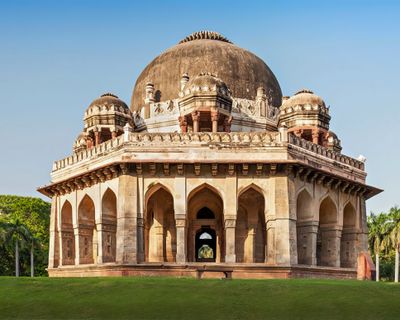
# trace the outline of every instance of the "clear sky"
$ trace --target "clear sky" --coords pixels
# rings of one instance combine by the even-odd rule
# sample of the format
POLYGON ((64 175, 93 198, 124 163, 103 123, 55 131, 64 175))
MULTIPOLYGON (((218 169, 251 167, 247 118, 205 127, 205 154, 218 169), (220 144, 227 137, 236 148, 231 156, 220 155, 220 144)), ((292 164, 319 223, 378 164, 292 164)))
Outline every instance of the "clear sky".
POLYGON ((309 1, 127 1, 17 1, 0 1, 0 151, 0 194, 12 194, 37 196, 36 187, 49 183, 49 174, 53 160, 64 158, 71 153, 73 141, 83 128, 83 112, 93 99, 106 92, 113 92, 128 103, 136 79, 141 71, 153 58, 192 32, 206 29, 220 32, 236 44, 253 52, 263 59, 274 72, 285 95, 291 95, 301 88, 309 88, 322 97, 331 108, 331 128, 342 139, 343 153, 355 157, 361 154, 367 158, 368 183, 386 190, 382 194, 368 201, 368 211, 381 212, 400 202, 400 79, 400 1, 375 0, 309 1))

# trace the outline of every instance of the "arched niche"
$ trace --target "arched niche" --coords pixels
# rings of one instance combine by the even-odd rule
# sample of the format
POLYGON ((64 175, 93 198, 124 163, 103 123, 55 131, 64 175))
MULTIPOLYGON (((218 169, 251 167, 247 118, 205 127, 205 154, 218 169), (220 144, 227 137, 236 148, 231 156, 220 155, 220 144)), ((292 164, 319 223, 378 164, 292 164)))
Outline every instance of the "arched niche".
POLYGON ((79 238, 79 260, 80 264, 92 264, 96 261, 97 255, 97 235, 95 221, 95 206, 93 200, 86 194, 81 201, 78 207, 78 216, 79 238))
POLYGON ((313 221, 314 214, 313 209, 313 200, 311 196, 307 190, 303 189, 298 195, 296 203, 296 209, 297 219, 296 223, 297 237, 297 246, 298 264, 312 265, 315 264, 315 250, 316 234, 315 225, 313 221))
POLYGON ((108 187, 102 198, 102 246, 103 262, 115 262, 116 254, 116 239, 117 217, 117 198, 114 192, 108 187))
POLYGON ((357 214, 355 209, 351 202, 348 202, 345 206, 343 210, 343 227, 341 239, 340 256, 340 263, 341 267, 350 268, 356 268, 357 260, 357 254, 358 234, 356 228, 357 214))
POLYGON ((62 265, 73 265, 75 262, 75 240, 73 227, 72 212, 72 205, 68 200, 64 202, 61 211, 61 227, 62 249, 62 265))
POLYGON ((157 185, 152 187, 146 195, 146 211, 144 217, 144 222, 145 232, 144 236, 145 240, 145 262, 176 262, 176 229, 174 213, 174 202, 172 194, 163 186, 157 185))
POLYGON ((265 200, 263 194, 255 188, 251 187, 240 194, 238 200, 238 209, 235 234, 236 241, 235 245, 236 251, 236 258, 237 262, 252 263, 265 261, 266 236, 265 215, 265 200))
POLYGON ((223 201, 218 191, 208 184, 203 184, 192 191, 188 197, 188 215, 187 248, 187 259, 191 262, 200 261, 196 249, 196 236, 201 229, 208 228, 215 236, 215 249, 213 261, 218 262, 223 262, 225 250, 224 245, 224 231, 223 224, 224 220, 223 215, 223 201))
POLYGON ((337 228, 338 220, 338 216, 337 207, 331 197, 327 195, 323 200, 320 205, 319 212, 319 222, 317 240, 317 265, 322 266, 327 266, 338 267, 338 260, 340 264, 340 237, 338 242, 338 232, 337 228))

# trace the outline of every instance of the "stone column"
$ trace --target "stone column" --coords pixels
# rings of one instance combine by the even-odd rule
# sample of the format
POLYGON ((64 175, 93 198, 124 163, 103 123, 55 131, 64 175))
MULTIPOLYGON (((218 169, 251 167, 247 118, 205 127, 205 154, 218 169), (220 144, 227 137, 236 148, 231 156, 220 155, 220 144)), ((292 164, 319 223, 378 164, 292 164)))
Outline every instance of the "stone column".
POLYGON ((318 144, 319 142, 319 129, 312 129, 312 141, 314 144, 318 144))
POLYGON ((235 246, 235 234, 236 220, 236 216, 231 217, 227 216, 224 221, 225 233, 225 262, 228 263, 235 263, 236 261, 235 246))
POLYGON ((59 257, 58 257, 56 248, 58 247, 57 242, 56 244, 57 238, 56 234, 57 232, 57 225, 58 221, 57 216, 57 201, 58 197, 54 195, 52 198, 51 206, 50 223, 50 229, 49 250, 49 254, 48 267, 50 268, 54 268, 58 266, 59 262, 59 257))
POLYGON ((250 224, 248 228, 247 241, 246 239, 245 251, 244 256, 245 254, 245 262, 247 263, 251 263, 255 262, 255 254, 256 250, 255 245, 256 247, 256 241, 255 237, 256 237, 257 224, 250 224))
POLYGON ((340 267, 340 256, 341 234, 341 229, 338 227, 321 227, 321 265, 324 266, 336 267, 340 267))
POLYGON ((355 229, 343 229, 341 238, 340 255, 340 266, 347 268, 357 268, 358 249, 357 251, 358 246, 358 242, 359 232, 355 229))
POLYGON ((196 111, 194 111, 193 113, 192 111, 191 117, 192 115, 193 127, 193 132, 199 132, 199 126, 200 116, 200 112, 196 111))
POLYGON ((297 222, 297 244, 298 264, 304 264, 313 266, 317 266, 317 256, 316 254, 317 250, 316 243, 317 245, 318 225, 318 221, 306 221, 302 222, 297 222))
POLYGON ((138 192, 137 183, 137 177, 130 174, 126 168, 124 168, 119 177, 119 182, 117 204, 118 202, 117 219, 117 228, 116 237, 117 241, 116 250, 116 262, 122 264, 132 264, 137 263, 137 221, 138 201, 137 196, 138 192))
POLYGON ((78 226, 74 226, 74 230, 75 244, 75 265, 79 265, 80 263, 80 239, 79 228, 78 226))
POLYGON ((176 215, 176 217, 178 216, 182 216, 184 217, 177 218, 175 219, 176 227, 176 241, 177 245, 176 252, 176 262, 179 263, 186 263, 187 259, 186 257, 187 247, 187 235, 186 222, 185 215, 176 215))
POLYGON ((111 129, 111 133, 112 139, 115 139, 117 137, 117 133, 116 128, 112 128, 114 129, 111 129))
POLYGON ((96 146, 100 144, 101 142, 100 133, 98 128, 95 128, 94 132, 95 138, 95 144, 96 146))
POLYGON ((101 264, 104 262, 103 253, 104 249, 103 230, 103 224, 101 223, 96 223, 97 239, 97 259, 95 259, 95 263, 101 264))
POLYGON ((275 220, 270 219, 272 218, 267 218, 266 221, 266 231, 265 258, 265 262, 270 265, 274 265, 276 263, 275 254, 275 220))
POLYGON ((182 133, 186 133, 187 131, 187 123, 186 116, 180 116, 178 119, 180 128, 182 133))
POLYGON ((218 112, 216 111, 212 111, 211 114, 212 128, 212 132, 218 132, 218 112))

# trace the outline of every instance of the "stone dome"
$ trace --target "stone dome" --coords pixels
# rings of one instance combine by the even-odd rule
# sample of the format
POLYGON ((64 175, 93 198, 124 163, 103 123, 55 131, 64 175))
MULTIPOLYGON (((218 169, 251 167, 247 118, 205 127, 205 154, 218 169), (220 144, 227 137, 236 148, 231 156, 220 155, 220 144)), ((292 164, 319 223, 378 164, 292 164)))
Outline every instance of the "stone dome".
POLYGON ((230 94, 229 89, 225 83, 221 79, 210 73, 202 73, 192 78, 185 86, 183 90, 183 94, 186 95, 193 93, 200 92, 217 92, 227 96, 230 94))
POLYGON ((131 100, 131 111, 137 111, 144 105, 146 83, 150 81, 154 84, 156 102, 170 100, 177 98, 180 90, 180 81, 183 74, 187 73, 190 78, 195 77, 204 71, 214 74, 225 82, 234 97, 254 100, 260 86, 265 88, 267 96, 275 107, 279 107, 281 103, 282 93, 276 77, 263 60, 252 53, 233 44, 223 36, 214 32, 204 31, 195 33, 183 39, 180 43, 164 52, 153 60, 141 73, 136 82, 131 100))
POLYGON ((125 102, 124 102, 115 95, 111 93, 105 93, 98 98, 96 99, 89 105, 88 110, 95 106, 100 106, 111 107, 112 105, 115 107, 121 107, 124 109, 129 109, 125 102))
POLYGON ((326 108, 324 100, 320 97, 315 94, 310 90, 306 89, 302 89, 289 98, 285 97, 284 97, 282 105, 282 109, 285 109, 290 107, 294 107, 298 105, 307 105, 318 106, 324 108, 326 108))

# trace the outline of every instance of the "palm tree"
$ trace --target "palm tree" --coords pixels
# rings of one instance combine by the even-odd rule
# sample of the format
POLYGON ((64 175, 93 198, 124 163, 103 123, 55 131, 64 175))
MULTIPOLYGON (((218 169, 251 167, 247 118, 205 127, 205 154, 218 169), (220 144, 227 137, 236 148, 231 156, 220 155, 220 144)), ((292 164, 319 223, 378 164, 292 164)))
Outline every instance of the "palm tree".
POLYGON ((378 215, 372 213, 368 218, 368 229, 369 227, 368 241, 371 252, 375 254, 376 274, 376 281, 379 281, 380 269, 379 271, 380 264, 379 266, 380 253, 383 248, 385 244, 384 240, 387 233, 387 224, 386 226, 387 219, 387 215, 381 213, 378 215))
POLYGON ((400 210, 397 206, 390 209, 388 216, 389 218, 388 228, 388 232, 385 239, 385 243, 386 247, 395 250, 395 282, 398 282, 399 278, 399 261, 400 239, 400 210))
POLYGON ((18 278, 20 274, 19 261, 19 246, 20 244, 29 242, 32 237, 31 233, 27 227, 18 219, 13 219, 7 222, 0 222, 0 226, 3 230, 4 236, 4 241, 7 243, 14 242, 15 248, 15 274, 18 278))

